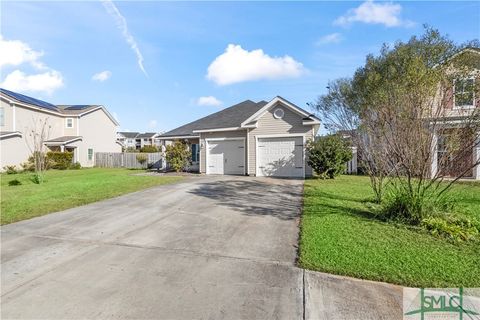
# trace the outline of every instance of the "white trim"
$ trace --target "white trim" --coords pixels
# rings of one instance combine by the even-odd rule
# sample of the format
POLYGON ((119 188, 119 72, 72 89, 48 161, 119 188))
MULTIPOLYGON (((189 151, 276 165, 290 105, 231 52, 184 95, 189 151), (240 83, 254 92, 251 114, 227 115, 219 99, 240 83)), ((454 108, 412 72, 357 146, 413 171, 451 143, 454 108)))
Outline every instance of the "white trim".
POLYGON ((277 96, 269 102, 263 107, 254 114, 244 121, 241 125, 242 127, 251 122, 255 121, 259 118, 272 107, 276 104, 280 103, 296 112, 297 113, 305 117, 309 117, 313 115, 307 113, 298 107, 284 99, 284 98, 277 96))
POLYGON ((473 90, 473 104, 471 105, 466 105, 456 106, 455 96, 456 94, 456 81, 459 80, 472 80, 473 82, 473 89, 475 85, 475 77, 466 77, 464 78, 458 79, 454 79, 453 82, 453 103, 452 110, 462 110, 475 109, 476 107, 475 90, 473 90))
POLYGON ((72 117, 69 117, 65 118, 65 128, 68 129, 73 129, 74 127, 74 118, 72 117), (71 127, 68 126, 68 121, 71 120, 71 127))
POLYGON ((302 120, 302 125, 311 125, 320 124, 321 122, 317 120, 304 120, 303 122, 302 120))
POLYGON ((256 160, 255 167, 255 175, 259 177, 264 175, 258 175, 259 171, 258 150, 258 141, 259 139, 268 138, 294 138, 303 137, 302 142, 303 146, 302 150, 303 164, 303 179, 305 179, 306 175, 306 141, 306 135, 304 134, 273 134, 271 135, 259 135, 255 136, 255 156, 256 160))
POLYGON ((66 141, 61 142, 59 141, 45 141, 44 144, 48 146, 53 146, 64 145, 80 140, 82 140, 82 137, 76 137, 76 138, 66 141))
POLYGON ((237 127, 228 127, 226 128, 208 129, 206 129, 192 130, 193 133, 201 133, 216 132, 233 131, 242 130, 245 128, 237 127))
POLYGON ((187 139, 194 138, 192 139, 200 138, 199 134, 198 136, 176 136, 164 137, 160 136, 155 139, 164 140, 170 140, 183 139, 187 139))
POLYGON ((243 151, 244 149, 243 158, 243 163, 244 171, 243 175, 246 175, 246 170, 245 157, 249 155, 246 152, 245 142, 246 138, 244 137, 234 137, 232 138, 213 138, 205 139, 205 155, 206 159, 205 164, 206 168, 205 169, 205 174, 211 174, 209 173, 208 158, 209 160, 208 153, 208 146, 210 141, 232 141, 239 140, 243 141, 243 151))
POLYGON ((16 136, 22 137, 24 135, 20 132, 16 131, 17 132, 13 132, 6 134, 0 136, 0 140, 6 138, 16 136))
POLYGON ((250 163, 249 159, 250 147, 250 142, 249 144, 250 139, 249 135, 250 129, 247 128, 246 137, 246 145, 245 149, 246 155, 246 175, 249 175, 249 163, 250 163))

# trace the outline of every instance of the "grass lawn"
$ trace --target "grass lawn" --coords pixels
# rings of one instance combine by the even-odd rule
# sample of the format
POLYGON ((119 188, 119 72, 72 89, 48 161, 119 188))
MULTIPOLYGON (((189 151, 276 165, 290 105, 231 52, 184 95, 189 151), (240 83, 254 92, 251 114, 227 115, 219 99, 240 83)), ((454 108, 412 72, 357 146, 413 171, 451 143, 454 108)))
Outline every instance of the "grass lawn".
MULTIPOLYGON (((305 184, 304 209, 301 226, 300 255, 299 261, 302 267, 319 271, 415 287, 480 287, 480 244, 476 242, 454 244, 443 239, 434 237, 424 232, 379 221, 372 216, 366 199, 371 199, 373 195, 370 189, 368 177, 342 176, 334 180, 307 180, 305 184)), ((480 183, 463 183, 455 186, 451 193, 459 199, 457 210, 480 219, 480 183)))
POLYGON ((32 173, 24 173, 12 175, 1 174, 1 197, 0 201, 1 213, 1 224, 6 224, 82 205, 136 191, 154 186, 178 181, 182 177, 146 176, 133 175, 140 172, 124 169, 91 168, 93 169, 69 170, 50 170, 46 172, 45 183, 38 185, 30 181, 32 173), (8 182, 15 179, 21 180, 22 185, 9 187, 8 182))

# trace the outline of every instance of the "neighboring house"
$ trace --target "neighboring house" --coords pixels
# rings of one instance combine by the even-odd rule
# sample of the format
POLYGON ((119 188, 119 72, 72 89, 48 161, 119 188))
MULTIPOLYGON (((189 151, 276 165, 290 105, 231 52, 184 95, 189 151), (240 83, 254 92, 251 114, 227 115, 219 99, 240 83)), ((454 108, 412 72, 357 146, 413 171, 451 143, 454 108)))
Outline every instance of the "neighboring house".
POLYGON ((319 130, 320 122, 318 118, 281 97, 277 96, 269 102, 264 101, 256 102, 248 100, 160 135, 159 138, 166 146, 176 140, 184 140, 188 142, 192 153, 192 159, 193 168, 205 174, 227 174, 282 177, 297 177, 301 178, 312 175, 312 168, 307 165, 305 147, 308 140, 313 139, 319 130))
POLYGON ((138 149, 140 148, 140 144, 137 145, 137 136, 141 133, 137 132, 117 132, 117 141, 121 144, 124 149, 129 148, 138 149))
POLYGON ((74 162, 78 162, 84 167, 92 167, 94 163, 95 152, 119 152, 121 148, 116 139, 116 131, 118 123, 102 105, 56 105, 7 90, 0 88, 0 146, 1 150, 0 163, 0 168, 9 165, 19 165, 26 161, 33 152, 32 133, 39 134, 42 128, 42 123, 47 123, 44 145, 50 150, 74 153, 74 162))
POLYGON ((138 135, 137 134, 136 140, 137 138, 137 146, 139 146, 139 149, 144 147, 145 146, 160 146, 158 139, 157 139, 159 135, 158 133, 151 132, 149 133, 142 133, 138 135))

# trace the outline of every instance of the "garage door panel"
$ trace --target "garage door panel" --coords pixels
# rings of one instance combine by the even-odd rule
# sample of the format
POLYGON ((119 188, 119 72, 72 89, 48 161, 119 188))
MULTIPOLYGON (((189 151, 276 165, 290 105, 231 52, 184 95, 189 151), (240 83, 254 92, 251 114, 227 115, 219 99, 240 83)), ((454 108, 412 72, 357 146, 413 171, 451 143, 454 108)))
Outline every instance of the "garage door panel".
POLYGON ((259 138, 257 146, 258 171, 257 174, 263 176, 294 177, 303 177, 304 173, 303 144, 303 137, 283 137, 281 138, 259 138))
POLYGON ((245 170, 244 160, 245 162, 245 155, 244 140, 223 140, 219 141, 208 141, 207 158, 207 174, 244 174, 245 170))

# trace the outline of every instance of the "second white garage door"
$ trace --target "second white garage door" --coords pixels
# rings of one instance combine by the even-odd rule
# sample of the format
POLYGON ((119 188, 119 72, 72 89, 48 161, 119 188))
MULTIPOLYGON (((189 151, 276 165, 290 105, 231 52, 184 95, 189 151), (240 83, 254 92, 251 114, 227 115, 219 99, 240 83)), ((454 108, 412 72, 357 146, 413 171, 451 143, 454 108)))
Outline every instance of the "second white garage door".
POLYGON ((303 137, 281 137, 279 138, 258 138, 257 143, 257 176, 263 176, 290 177, 304 177, 304 172, 303 137))
POLYGON ((236 174, 241 175, 245 174, 245 151, 244 140, 238 140, 207 140, 207 155, 206 160, 207 170, 207 174, 236 174))

